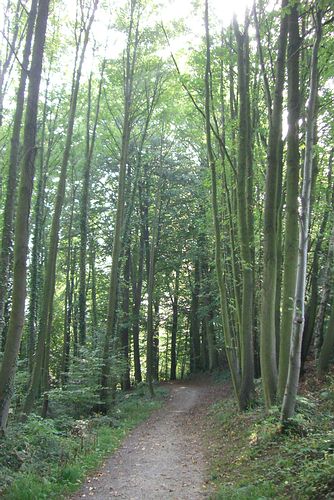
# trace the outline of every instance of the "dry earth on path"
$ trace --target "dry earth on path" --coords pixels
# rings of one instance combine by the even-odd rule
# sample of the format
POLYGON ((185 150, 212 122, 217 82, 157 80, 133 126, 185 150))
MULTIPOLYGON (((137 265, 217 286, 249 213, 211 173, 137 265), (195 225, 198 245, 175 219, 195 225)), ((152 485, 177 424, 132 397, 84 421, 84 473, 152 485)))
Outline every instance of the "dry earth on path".
POLYGON ((207 445, 205 435, 208 424, 207 414, 211 404, 223 396, 223 387, 219 384, 214 384, 208 379, 197 380, 170 384, 170 394, 167 403, 146 421, 131 432, 122 445, 105 463, 100 471, 87 480, 81 491, 71 498, 75 500, 89 498, 104 500, 115 498, 133 500, 169 499, 178 500, 209 498, 208 461, 206 454, 207 445))

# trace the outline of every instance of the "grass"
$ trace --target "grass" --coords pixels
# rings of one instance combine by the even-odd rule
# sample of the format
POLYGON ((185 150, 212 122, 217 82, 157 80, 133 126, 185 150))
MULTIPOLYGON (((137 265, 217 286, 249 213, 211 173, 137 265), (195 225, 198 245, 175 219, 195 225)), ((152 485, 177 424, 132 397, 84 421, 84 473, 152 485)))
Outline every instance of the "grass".
POLYGON ((153 400, 146 395, 146 390, 142 387, 136 392, 130 393, 116 403, 113 413, 109 417, 98 416, 90 419, 71 422, 71 432, 68 422, 56 421, 49 419, 44 420, 35 415, 31 416, 26 423, 12 425, 9 435, 0 444, 0 496, 7 500, 21 500, 60 499, 78 490, 88 473, 93 471, 99 467, 105 458, 118 448, 130 430, 146 419, 155 410, 160 407, 167 390, 161 389, 156 390, 157 397, 153 400))
POLYGON ((334 483, 334 379, 333 374, 323 383, 312 381, 314 386, 309 388, 305 383, 302 388, 302 395, 298 397, 297 413, 289 430, 283 433, 279 423, 279 408, 273 408, 270 414, 265 414, 261 405, 241 414, 238 412, 232 397, 213 406, 211 410, 210 451, 212 467, 211 478, 215 486, 216 493, 211 497, 215 500, 261 500, 274 498, 301 499, 299 500, 333 498, 334 483))

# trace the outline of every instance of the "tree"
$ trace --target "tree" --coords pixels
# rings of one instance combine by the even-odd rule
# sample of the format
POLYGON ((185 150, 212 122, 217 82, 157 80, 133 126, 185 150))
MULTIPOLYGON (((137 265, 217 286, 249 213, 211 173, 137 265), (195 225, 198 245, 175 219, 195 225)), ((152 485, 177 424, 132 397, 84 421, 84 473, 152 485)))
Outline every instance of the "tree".
POLYGON ((285 229, 282 304, 280 339, 278 385, 277 392, 278 400, 282 399, 287 377, 289 361, 289 354, 294 303, 298 254, 298 203, 299 181, 299 130, 300 108, 299 75, 300 42, 298 12, 298 5, 294 4, 290 11, 288 22, 289 41, 288 46, 288 117, 287 152, 286 195, 286 214, 285 229))
POLYGON ((116 318, 119 262, 122 249, 122 239, 124 219, 126 180, 126 175, 131 127, 131 111, 133 92, 133 77, 136 64, 139 32, 139 19, 135 18, 137 4, 136 0, 131 0, 130 5, 130 13, 128 37, 127 41, 125 71, 124 80, 124 111, 122 131, 121 153, 120 158, 116 216, 114 230, 112 257, 112 263, 110 277, 107 322, 103 351, 103 363, 101 377, 101 399, 104 405, 104 411, 107 411, 108 405, 110 366, 110 353, 111 341, 116 340, 113 338, 116 318))
POLYGON ((308 249, 310 218, 312 175, 313 170, 312 166, 313 156, 315 122, 316 118, 316 104, 318 89, 318 54, 320 42, 322 34, 321 26, 322 12, 318 10, 316 18, 316 35, 312 53, 310 84, 310 92, 307 113, 307 121, 305 153, 303 168, 303 174, 299 231, 298 266, 297 270, 294 308, 288 373, 282 406, 282 410, 281 419, 283 423, 293 416, 295 409, 296 397, 298 388, 301 360, 301 355, 302 337, 305 320, 304 314, 305 308, 305 299, 308 249))
POLYGON ((29 237, 29 219, 31 198, 33 185, 36 149, 36 138, 38 103, 46 31, 49 7, 49 0, 39 2, 36 21, 34 42, 31 65, 24 129, 24 138, 18 203, 15 233, 13 290, 12 307, 9 325, 8 335, 5 346, 4 357, 0 372, 0 428, 2 432, 6 429, 9 408, 13 392, 17 358, 19 351, 23 325, 26 293, 27 252, 29 237))
POLYGON ((263 281, 261 303, 261 371, 266 407, 270 407, 276 397, 277 377, 276 352, 276 314, 277 305, 276 288, 277 275, 280 271, 277 260, 278 242, 278 215, 277 207, 279 171, 282 164, 281 158, 282 152, 281 144, 282 138, 282 116, 287 34, 287 16, 284 11, 287 2, 283 1, 278 46, 274 97, 273 102, 273 108, 270 114, 268 150, 268 163, 266 176, 264 218, 263 281))
MULTIPOLYGON (((41 317, 36 351, 30 384, 23 410, 26 414, 30 413, 39 390, 41 381, 41 377, 44 382, 43 389, 47 391, 49 369, 48 362, 49 355, 48 348, 52 325, 52 314, 55 285, 56 262, 57 258, 60 220, 64 200, 66 183, 67 170, 71 148, 77 102, 81 75, 86 49, 88 44, 90 31, 98 4, 98 0, 94 0, 88 13, 86 22, 81 28, 83 35, 83 41, 77 67, 74 73, 70 109, 67 128, 66 139, 63 155, 52 222, 50 236, 48 256, 43 287, 43 301, 41 311, 41 317), (44 377, 41 376, 44 369, 44 377)), ((79 52, 80 37, 79 38, 77 50, 79 52)))
MULTIPOLYGON (((7 182, 6 198, 4 210, 1 240, 0 267, 0 334, 4 327, 4 312, 8 280, 10 259, 13 240, 12 236, 13 228, 15 200, 20 146, 20 135, 24 106, 24 100, 31 48, 38 3, 38 0, 33 0, 31 6, 28 18, 26 37, 19 82, 16 99, 16 105, 11 140, 11 144, 8 173, 7 182)), ((3 101, 0 97, 0 116, 2 122, 2 113, 3 101)), ((2 72, 2 79, 5 77, 2 72)))

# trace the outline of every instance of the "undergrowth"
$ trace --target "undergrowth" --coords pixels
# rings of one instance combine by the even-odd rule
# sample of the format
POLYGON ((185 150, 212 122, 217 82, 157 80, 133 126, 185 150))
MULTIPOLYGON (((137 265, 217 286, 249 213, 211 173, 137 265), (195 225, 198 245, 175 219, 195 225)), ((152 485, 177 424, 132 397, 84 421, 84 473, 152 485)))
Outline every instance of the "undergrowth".
POLYGON ((12 423, 5 438, 0 439, 0 496, 8 500, 34 500, 55 498, 59 499, 72 492, 77 490, 87 474, 97 468, 106 456, 113 452, 121 443, 128 432, 142 421, 146 419, 152 411, 160 407, 166 390, 160 388, 156 390, 157 398, 152 400, 148 395, 145 387, 141 386, 137 390, 117 398, 113 411, 107 416, 95 415, 88 418, 52 418, 43 419, 36 415, 32 415, 23 423, 12 423))
POLYGON ((298 399, 296 415, 288 429, 283 433, 279 421, 279 409, 274 407, 270 413, 265 416, 262 405, 242 414, 238 413, 235 403, 231 398, 213 406, 211 412, 212 426, 210 432, 212 468, 212 479, 216 487, 216 492, 212 498, 216 500, 222 499, 227 500, 263 500, 271 498, 308 499, 320 499, 333 498, 334 488, 334 376, 330 375, 324 384, 310 389, 304 388, 298 399))

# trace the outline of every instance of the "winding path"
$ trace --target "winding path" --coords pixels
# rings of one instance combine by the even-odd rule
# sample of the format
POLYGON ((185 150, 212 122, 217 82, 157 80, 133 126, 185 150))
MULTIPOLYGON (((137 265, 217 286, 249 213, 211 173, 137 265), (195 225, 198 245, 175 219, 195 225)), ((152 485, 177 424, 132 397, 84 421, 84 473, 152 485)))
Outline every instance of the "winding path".
POLYGON ((132 431, 115 454, 107 460, 99 473, 89 479, 79 493, 71 499, 76 500, 87 498, 103 500, 114 498, 133 500, 169 499, 178 500, 209 498, 208 462, 206 456, 205 430, 207 426, 207 414, 210 404, 222 397, 222 387, 211 383, 209 378, 191 382, 170 384, 171 389, 169 399, 162 409, 156 412, 145 422, 132 431))

